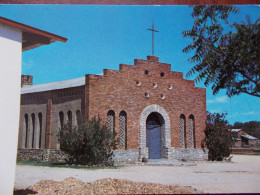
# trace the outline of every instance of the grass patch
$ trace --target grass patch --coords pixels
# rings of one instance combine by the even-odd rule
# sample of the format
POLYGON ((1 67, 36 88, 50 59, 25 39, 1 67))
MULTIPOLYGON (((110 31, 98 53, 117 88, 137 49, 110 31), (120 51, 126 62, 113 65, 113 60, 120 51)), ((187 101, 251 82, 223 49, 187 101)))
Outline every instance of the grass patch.
POLYGON ((17 165, 22 165, 37 166, 52 167, 61 168, 65 168, 82 169, 93 169, 91 170, 100 169, 116 169, 121 167, 123 166, 92 166, 82 165, 70 164, 63 162, 47 162, 36 160, 17 160, 17 165))

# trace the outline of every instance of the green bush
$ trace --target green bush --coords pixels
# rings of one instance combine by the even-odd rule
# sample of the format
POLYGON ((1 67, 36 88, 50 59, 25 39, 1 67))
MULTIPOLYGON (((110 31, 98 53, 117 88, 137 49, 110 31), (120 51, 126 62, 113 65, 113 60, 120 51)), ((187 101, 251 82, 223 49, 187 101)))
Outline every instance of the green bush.
POLYGON ((94 166, 92 165, 104 166, 113 165, 112 154, 113 156, 113 150, 118 142, 115 139, 116 133, 108 130, 105 125, 101 123, 100 117, 98 115, 97 119, 95 116, 90 122, 89 120, 86 124, 82 116, 78 121, 78 126, 73 127, 69 121, 64 127, 60 129, 58 134, 58 138, 60 145, 60 149, 70 156, 66 159, 65 159, 67 163, 94 166))
POLYGON ((230 131, 228 130, 229 126, 227 120, 225 119, 226 115, 227 114, 220 114, 216 113, 212 114, 208 112, 207 115, 207 124, 205 132, 205 137, 202 144, 202 149, 206 146, 209 150, 208 155, 208 160, 211 161, 221 161, 225 158, 229 157, 231 153, 232 141, 232 136, 230 131))

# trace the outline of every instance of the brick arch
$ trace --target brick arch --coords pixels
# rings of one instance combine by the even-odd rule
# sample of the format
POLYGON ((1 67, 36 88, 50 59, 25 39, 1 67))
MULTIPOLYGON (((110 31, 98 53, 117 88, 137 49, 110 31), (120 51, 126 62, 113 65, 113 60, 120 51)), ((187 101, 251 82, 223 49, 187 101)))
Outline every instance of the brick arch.
POLYGON ((146 146, 146 122, 147 118, 150 114, 154 112, 160 114, 163 119, 163 123, 161 126, 161 132, 162 154, 162 158, 170 158, 170 147, 171 143, 170 130, 170 119, 167 112, 166 113, 165 109, 158 105, 150 105, 145 108, 141 114, 139 122, 139 161, 140 161, 144 158, 148 158, 148 149, 146 146))

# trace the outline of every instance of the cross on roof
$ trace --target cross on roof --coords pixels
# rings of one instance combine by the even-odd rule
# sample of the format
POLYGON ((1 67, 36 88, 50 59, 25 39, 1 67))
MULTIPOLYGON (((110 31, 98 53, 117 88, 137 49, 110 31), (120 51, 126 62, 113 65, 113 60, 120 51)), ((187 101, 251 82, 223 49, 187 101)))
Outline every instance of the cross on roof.
POLYGON ((154 56, 154 32, 160 32, 154 29, 154 21, 152 24, 152 29, 146 29, 152 31, 152 56, 154 56))

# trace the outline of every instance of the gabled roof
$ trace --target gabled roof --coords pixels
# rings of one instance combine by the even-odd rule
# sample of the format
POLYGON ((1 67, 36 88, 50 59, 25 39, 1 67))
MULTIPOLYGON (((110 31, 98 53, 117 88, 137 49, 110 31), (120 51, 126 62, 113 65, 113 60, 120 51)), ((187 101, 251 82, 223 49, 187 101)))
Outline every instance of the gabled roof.
POLYGON ((52 43, 56 41, 66 42, 67 40, 67 38, 48 32, 17 22, 0 16, 0 23, 1 23, 20 29, 22 32, 22 51, 26 51, 40 46, 45 45, 52 43))
POLYGON ((231 129, 231 132, 236 132, 236 133, 240 131, 242 131, 242 129, 231 129))
POLYGON ((24 85, 21 89, 21 94, 33 93, 38 92, 49 91, 53 90, 62 89, 68 88, 81 86, 85 85, 85 77, 79 77, 81 78, 77 78, 68 80, 54 82, 42 84, 34 85, 24 85))
POLYGON ((258 138, 248 135, 242 135, 240 136, 250 140, 258 140, 258 138))
POLYGON ((232 138, 232 140, 236 142, 237 141, 241 141, 241 139, 239 138, 232 138))

